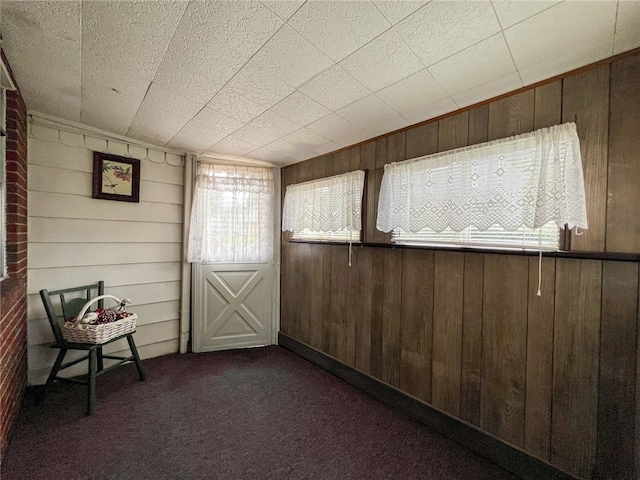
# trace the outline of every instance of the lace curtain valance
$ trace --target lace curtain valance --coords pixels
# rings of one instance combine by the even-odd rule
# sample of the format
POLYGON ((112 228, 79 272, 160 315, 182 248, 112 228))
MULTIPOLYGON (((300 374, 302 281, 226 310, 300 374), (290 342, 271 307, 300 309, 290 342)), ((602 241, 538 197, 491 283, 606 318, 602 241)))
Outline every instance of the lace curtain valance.
POLYGON ((274 185, 273 170, 269 168, 211 164, 202 162, 198 167, 192 207, 188 249, 188 262, 243 262, 270 261, 273 255, 273 203, 274 185))
POLYGON ((314 231, 336 232, 347 229, 355 231, 361 231, 361 208, 365 171, 359 170, 345 174, 288 186, 286 190, 283 212, 282 231, 300 231, 307 229, 314 231))
POLYGON ((585 196, 579 141, 574 123, 566 123, 525 134, 401 162, 386 165, 381 187, 376 227, 385 233, 398 228, 408 232, 418 232, 425 227, 440 232, 447 227, 459 232, 470 225, 484 231, 495 224, 511 231, 521 227, 538 228, 552 221, 560 226, 587 228, 585 196))

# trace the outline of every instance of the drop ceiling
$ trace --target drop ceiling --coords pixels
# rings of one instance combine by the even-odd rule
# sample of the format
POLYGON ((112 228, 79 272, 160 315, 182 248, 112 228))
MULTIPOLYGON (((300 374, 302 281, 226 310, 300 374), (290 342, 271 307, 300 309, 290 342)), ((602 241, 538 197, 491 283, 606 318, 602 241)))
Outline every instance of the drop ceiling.
POLYGON ((228 159, 239 158, 287 165, 438 116, 640 46, 640 1, 315 1, 1 1, 0 14, 3 47, 29 109, 171 149, 228 159))

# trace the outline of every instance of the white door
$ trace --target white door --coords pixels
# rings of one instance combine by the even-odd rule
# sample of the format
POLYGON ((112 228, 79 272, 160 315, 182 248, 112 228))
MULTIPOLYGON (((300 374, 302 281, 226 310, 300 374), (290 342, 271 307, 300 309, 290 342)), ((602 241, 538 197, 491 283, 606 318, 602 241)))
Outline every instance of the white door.
POLYGON ((272 265, 268 263, 255 263, 253 264, 200 264, 196 267, 197 273, 196 312, 193 347, 195 352, 201 352, 266 345, 271 344, 272 306, 272 265))
POLYGON ((188 256, 193 265, 193 311, 192 339, 193 351, 200 352, 267 345, 271 344, 276 336, 273 331, 274 289, 274 215, 275 183, 273 169, 265 168, 199 163, 197 171, 190 226, 188 256))

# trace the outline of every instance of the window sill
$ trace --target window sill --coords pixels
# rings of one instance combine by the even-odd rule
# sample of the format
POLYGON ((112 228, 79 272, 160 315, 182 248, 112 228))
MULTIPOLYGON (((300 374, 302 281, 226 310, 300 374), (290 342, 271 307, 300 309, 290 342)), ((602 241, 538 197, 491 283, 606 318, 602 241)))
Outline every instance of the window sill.
MULTIPOLYGON (((474 253, 500 254, 504 255, 539 256, 539 251, 535 250, 509 250, 501 248, 438 246, 429 246, 397 244, 362 242, 353 242, 354 247, 384 248, 399 249, 412 249, 474 253)), ((636 253, 600 252, 574 251, 555 251, 543 250, 543 257, 585 259, 602 260, 609 260, 629 262, 640 262, 640 254, 636 253)), ((294 239, 287 241, 291 243, 313 244, 328 245, 335 245, 348 246, 348 242, 324 241, 318 241, 294 239)))

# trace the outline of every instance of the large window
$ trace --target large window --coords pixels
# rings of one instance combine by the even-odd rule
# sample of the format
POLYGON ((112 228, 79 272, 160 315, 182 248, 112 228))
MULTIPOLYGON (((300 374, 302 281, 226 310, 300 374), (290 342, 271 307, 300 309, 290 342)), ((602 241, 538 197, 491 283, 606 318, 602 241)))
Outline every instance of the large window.
POLYGON ((361 214, 365 172, 361 170, 344 174, 288 186, 286 191, 283 210, 283 231, 292 231, 294 239, 354 242, 359 242, 362 224, 361 214))
POLYGON ((587 227, 585 198, 579 142, 574 123, 568 123, 505 139, 386 165, 381 188, 377 221, 378 230, 393 233, 393 242, 428 245, 439 244, 505 248, 559 249, 560 228, 587 227))
POLYGON ((273 257, 273 207, 274 189, 273 170, 269 168, 222 165, 202 163, 198 166, 192 209, 189 239, 188 262, 233 262, 242 263, 271 261, 273 257))

